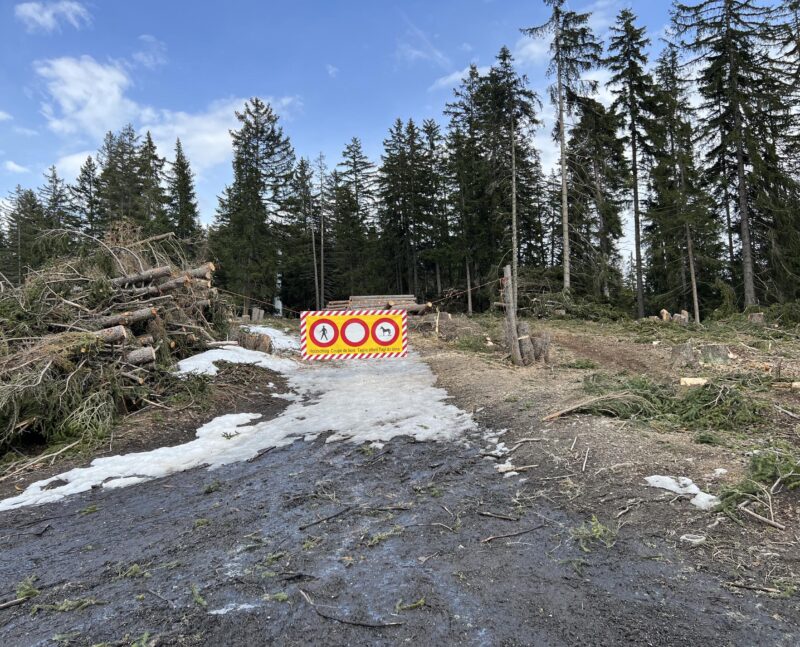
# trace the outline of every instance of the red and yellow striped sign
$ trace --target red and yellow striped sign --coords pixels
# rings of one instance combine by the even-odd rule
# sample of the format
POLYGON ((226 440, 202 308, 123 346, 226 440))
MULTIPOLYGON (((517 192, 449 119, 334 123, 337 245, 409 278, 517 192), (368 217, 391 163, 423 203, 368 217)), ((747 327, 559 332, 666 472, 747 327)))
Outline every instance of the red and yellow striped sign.
POLYGON ((407 311, 399 309, 388 310, 316 311, 302 312, 300 330, 302 357, 307 360, 367 359, 406 357, 408 352, 408 338, 407 311))

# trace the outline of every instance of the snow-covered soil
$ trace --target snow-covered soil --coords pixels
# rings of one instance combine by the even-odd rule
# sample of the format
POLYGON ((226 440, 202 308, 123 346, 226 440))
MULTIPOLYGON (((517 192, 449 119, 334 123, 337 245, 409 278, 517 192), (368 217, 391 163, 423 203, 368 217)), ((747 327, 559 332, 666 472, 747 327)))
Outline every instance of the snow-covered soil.
MULTIPOLYGON (((314 440, 323 432, 332 432, 327 441, 384 442, 404 434, 420 441, 452 440, 474 427, 471 416, 447 402, 447 392, 434 386, 436 378, 429 367, 414 354, 400 361, 352 361, 333 364, 305 364, 288 356, 275 356, 232 346, 210 350, 181 362, 177 370, 215 375, 218 361, 255 364, 283 374, 293 392, 291 404, 276 418, 263 421, 258 413, 223 414, 197 429, 196 438, 184 444, 141 452, 95 459, 88 467, 78 468, 32 484, 17 496, 0 501, 0 511, 61 500, 67 496, 99 487, 109 489, 129 486, 201 466, 213 468, 249 459, 270 448, 285 446, 299 439, 314 440)), ((274 329, 263 329, 276 340, 282 340, 274 329)), ((290 349, 289 339, 277 342, 286 350, 290 349)))

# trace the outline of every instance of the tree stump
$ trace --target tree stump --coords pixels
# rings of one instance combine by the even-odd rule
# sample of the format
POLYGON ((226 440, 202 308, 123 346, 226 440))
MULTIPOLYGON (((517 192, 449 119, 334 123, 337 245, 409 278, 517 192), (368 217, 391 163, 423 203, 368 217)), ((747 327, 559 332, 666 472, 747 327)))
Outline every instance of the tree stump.
POLYGON ((517 327, 520 349, 524 365, 528 366, 532 364, 536 361, 535 352, 531 334, 530 326, 525 322, 519 322, 517 327))
POLYGON ((250 350, 258 351, 266 353, 271 353, 272 349, 272 339, 267 335, 252 333, 240 328, 237 337, 237 341, 241 347, 250 350))

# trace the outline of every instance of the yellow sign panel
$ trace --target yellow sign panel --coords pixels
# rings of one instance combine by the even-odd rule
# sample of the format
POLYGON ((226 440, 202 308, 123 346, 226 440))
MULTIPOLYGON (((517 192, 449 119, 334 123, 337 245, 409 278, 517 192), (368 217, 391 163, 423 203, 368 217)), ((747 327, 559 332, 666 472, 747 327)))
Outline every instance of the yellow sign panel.
POLYGON ((301 353, 304 359, 313 360, 392 358, 406 357, 408 349, 407 314, 405 310, 389 310, 315 311, 302 312, 301 317, 301 353))

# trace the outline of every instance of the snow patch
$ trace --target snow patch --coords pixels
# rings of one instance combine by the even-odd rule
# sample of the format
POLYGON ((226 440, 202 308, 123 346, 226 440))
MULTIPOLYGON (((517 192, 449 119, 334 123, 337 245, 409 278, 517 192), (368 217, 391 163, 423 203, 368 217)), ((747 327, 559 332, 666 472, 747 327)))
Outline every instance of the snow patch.
POLYGON ((326 442, 383 443, 403 434, 421 441, 442 441, 453 440, 476 427, 470 415, 447 402, 448 392, 434 386, 437 377, 414 353, 402 361, 374 361, 306 364, 236 347, 224 347, 211 350, 181 362, 180 371, 213 374, 217 369, 212 362, 222 360, 254 364, 282 372, 297 398, 275 419, 259 421, 261 414, 245 413, 222 415, 200 427, 194 440, 177 446, 96 459, 88 467, 75 469, 31 485, 19 495, 0 502, 0 511, 58 501, 69 495, 89 491, 92 487, 119 488, 202 466, 212 469, 253 458, 265 449, 289 445, 299 439, 314 440, 323 432, 332 432, 326 442), (48 485, 57 481, 66 481, 62 485, 46 490, 48 485))
POLYGON ((701 491, 697 485, 692 480, 687 477, 680 477, 676 478, 669 476, 654 475, 645 478, 649 486, 668 490, 677 494, 690 495, 695 495, 690 502, 701 510, 710 510, 719 505, 720 501, 718 497, 701 491))
POLYGON ((183 374, 195 373, 213 376, 217 374, 219 370, 214 362, 223 361, 231 363, 255 365, 267 369, 283 373, 296 370, 297 364, 289 359, 275 356, 235 346, 224 346, 224 347, 212 349, 180 361, 177 367, 178 373, 183 374))

